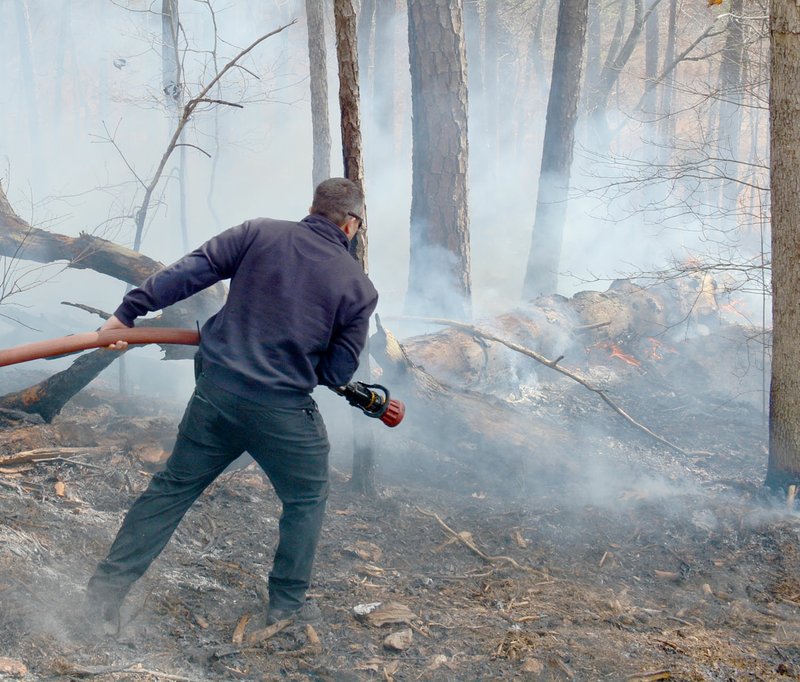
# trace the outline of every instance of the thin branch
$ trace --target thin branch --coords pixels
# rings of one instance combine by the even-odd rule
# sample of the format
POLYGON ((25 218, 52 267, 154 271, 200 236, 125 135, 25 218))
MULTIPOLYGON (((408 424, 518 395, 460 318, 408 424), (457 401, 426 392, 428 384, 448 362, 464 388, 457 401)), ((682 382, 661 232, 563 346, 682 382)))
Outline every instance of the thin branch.
POLYGON ((60 304, 77 308, 89 313, 98 315, 100 317, 105 320, 109 319, 112 315, 100 309, 92 307, 87 305, 65 301, 62 301, 60 304))
POLYGON ((175 145, 177 149, 177 147, 188 147, 196 149, 209 158, 211 158, 211 154, 210 154, 198 146, 190 143, 180 143, 175 145))
POLYGON ((213 103, 242 109, 245 107, 241 104, 231 102, 219 99, 206 98, 202 98, 197 100, 198 103, 213 103))
POLYGON ((146 189, 142 204, 136 215, 136 231, 133 248, 137 252, 141 245, 144 227, 151 197, 160 180, 170 156, 178 144, 182 132, 198 105, 208 99, 207 95, 218 82, 224 77, 227 72, 236 66, 238 61, 248 54, 261 43, 296 23, 296 18, 290 22, 264 35, 239 52, 222 69, 200 92, 196 97, 190 99, 184 107, 182 114, 152 179, 146 189))

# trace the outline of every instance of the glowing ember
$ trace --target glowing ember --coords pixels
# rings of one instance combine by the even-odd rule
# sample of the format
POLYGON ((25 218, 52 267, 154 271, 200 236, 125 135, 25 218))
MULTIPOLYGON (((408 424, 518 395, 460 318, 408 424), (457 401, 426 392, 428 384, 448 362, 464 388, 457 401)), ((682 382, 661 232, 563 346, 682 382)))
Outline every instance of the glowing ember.
POLYGON ((611 357, 615 357, 631 365, 636 367, 640 367, 641 363, 632 356, 625 353, 617 346, 611 343, 611 357))
POLYGON ((649 358, 653 360, 662 360, 665 352, 672 353, 677 353, 676 349, 654 338, 650 337, 648 339, 650 346, 648 353, 649 358))
POLYGON ((601 343, 596 346, 608 350, 611 358, 617 358, 630 365, 637 367, 641 367, 641 363, 634 357, 626 353, 618 346, 612 343, 601 343))

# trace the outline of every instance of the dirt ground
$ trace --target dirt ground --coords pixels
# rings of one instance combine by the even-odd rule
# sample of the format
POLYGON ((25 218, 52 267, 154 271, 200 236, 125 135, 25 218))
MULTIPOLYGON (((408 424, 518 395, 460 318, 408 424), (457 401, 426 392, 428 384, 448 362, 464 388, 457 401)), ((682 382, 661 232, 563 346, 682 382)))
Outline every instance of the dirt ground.
POLYGON ((265 582, 276 537, 279 506, 269 486, 253 466, 225 473, 190 511, 168 547, 128 597, 119 634, 99 636, 86 633, 80 612, 85 582, 110 543, 129 504, 145 486, 162 449, 168 446, 183 405, 139 397, 122 398, 100 386, 81 393, 51 425, 8 424, 0 433, 0 658, 0 675, 22 680, 562 680, 800 680, 800 519, 781 502, 767 499, 761 488, 766 462, 763 416, 749 403, 664 390, 629 402, 653 429, 676 438, 690 453, 676 453, 631 430, 585 390, 560 382, 528 396, 528 405, 581 432, 580 466, 582 476, 538 472, 534 461, 516 473, 492 466, 494 452, 480 453, 484 468, 437 454, 404 437, 403 427, 384 429, 378 443, 380 495, 372 500, 349 491, 346 446, 335 447, 332 492, 312 590, 325 622, 313 631, 294 626, 273 634, 263 630, 265 582), (9 465, 1 457, 51 447, 50 460, 9 465))

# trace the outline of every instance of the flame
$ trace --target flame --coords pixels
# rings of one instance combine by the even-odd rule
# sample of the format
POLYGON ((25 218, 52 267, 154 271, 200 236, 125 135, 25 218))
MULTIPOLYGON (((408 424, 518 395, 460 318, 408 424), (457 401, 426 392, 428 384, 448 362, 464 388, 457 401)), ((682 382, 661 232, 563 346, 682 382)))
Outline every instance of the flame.
POLYGON ((630 355, 623 352, 619 347, 614 344, 611 344, 611 357, 615 357, 625 362, 630 365, 637 367, 641 367, 641 363, 637 359, 630 355))
POLYGON ((665 352, 672 353, 677 353, 676 349, 655 338, 649 337, 648 340, 650 344, 650 348, 647 354, 651 360, 662 360, 665 352))

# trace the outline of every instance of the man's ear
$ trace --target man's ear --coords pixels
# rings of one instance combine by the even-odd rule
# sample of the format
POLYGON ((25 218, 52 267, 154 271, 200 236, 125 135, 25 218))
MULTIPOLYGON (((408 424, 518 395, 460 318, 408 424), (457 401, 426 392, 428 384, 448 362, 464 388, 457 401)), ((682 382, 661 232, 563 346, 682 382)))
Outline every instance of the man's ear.
POLYGON ((352 240, 356 234, 358 230, 358 222, 356 218, 351 218, 341 227, 349 240, 352 240))

